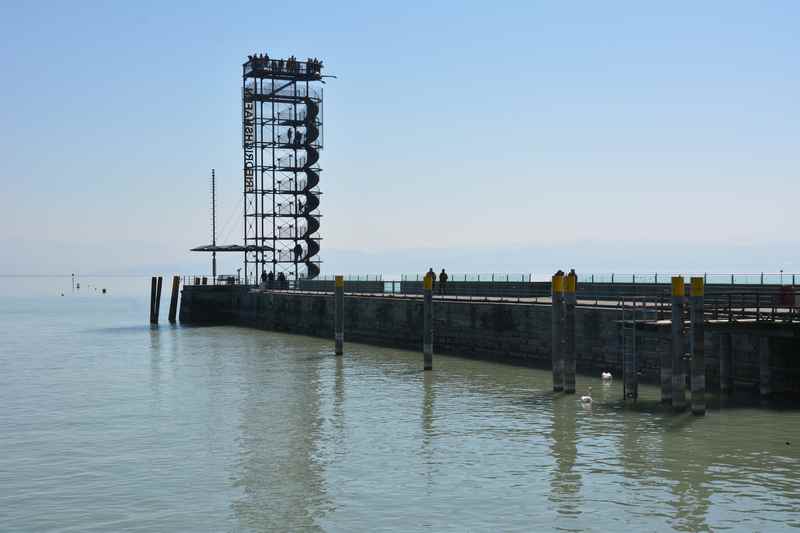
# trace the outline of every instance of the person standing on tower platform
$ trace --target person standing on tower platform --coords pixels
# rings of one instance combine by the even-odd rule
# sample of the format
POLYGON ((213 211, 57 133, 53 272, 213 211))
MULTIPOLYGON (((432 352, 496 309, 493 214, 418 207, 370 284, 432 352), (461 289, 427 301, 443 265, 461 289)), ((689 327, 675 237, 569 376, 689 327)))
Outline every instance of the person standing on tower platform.
POLYGON ((439 276, 439 283, 440 281, 439 290, 440 294, 444 295, 446 291, 446 284, 449 278, 449 277, 444 268, 443 268, 439 276))
POLYGON ((286 144, 292 144, 293 130, 290 128, 289 127, 287 134, 288 138, 288 143, 286 144))

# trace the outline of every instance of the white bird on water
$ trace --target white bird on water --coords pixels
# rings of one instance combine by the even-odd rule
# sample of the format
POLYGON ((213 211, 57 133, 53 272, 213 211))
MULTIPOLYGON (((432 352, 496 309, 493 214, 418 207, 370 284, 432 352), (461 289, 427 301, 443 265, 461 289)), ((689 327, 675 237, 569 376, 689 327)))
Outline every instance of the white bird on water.
POLYGON ((601 373, 601 379, 604 381, 611 381, 612 379, 612 374, 609 372, 605 372, 605 371, 601 373))
POLYGON ((591 395, 592 387, 590 386, 589 385, 588 390, 586 395, 582 395, 580 398, 581 403, 586 404, 590 404, 592 403, 592 399, 591 395))

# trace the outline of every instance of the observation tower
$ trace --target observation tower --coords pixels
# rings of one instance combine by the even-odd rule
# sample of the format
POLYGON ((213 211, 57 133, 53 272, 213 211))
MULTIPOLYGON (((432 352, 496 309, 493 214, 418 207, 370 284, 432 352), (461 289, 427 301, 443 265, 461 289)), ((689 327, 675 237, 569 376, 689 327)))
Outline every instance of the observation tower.
POLYGON ((271 58, 264 54, 248 56, 242 70, 242 132, 244 191, 244 257, 245 279, 272 272, 277 278, 281 272, 287 279, 316 278, 320 271, 320 222, 319 159, 323 144, 322 115, 322 62, 315 59, 299 61, 293 57, 286 59, 271 58))

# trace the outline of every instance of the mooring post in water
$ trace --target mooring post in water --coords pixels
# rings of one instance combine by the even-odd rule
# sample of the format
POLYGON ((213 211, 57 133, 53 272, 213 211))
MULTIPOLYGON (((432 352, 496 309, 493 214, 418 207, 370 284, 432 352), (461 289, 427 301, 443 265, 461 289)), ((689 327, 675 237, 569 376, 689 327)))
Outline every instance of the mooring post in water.
POLYGON ((178 298, 179 294, 180 276, 173 276, 172 285, 170 304, 169 311, 168 319, 171 324, 175 324, 176 320, 178 298))
POLYGON ((684 354, 685 346, 684 333, 684 323, 685 285, 683 276, 673 276, 672 282, 671 349, 671 367, 672 387, 671 396, 673 408, 677 411, 682 411, 686 408, 685 395, 684 354))
POLYGON ((706 402, 705 398, 706 388, 706 375, 704 351, 704 277, 692 277, 690 293, 691 301, 692 336, 691 379, 691 407, 693 415, 706 415, 706 402))
POLYGON ((424 366, 424 371, 432 370, 433 350, 433 300, 432 296, 433 286, 433 277, 426 274, 424 278, 424 303, 423 308, 424 321, 423 325, 424 329, 423 340, 424 366))
POLYGON ((732 355, 732 335, 729 333, 722 333, 720 336, 719 352, 720 370, 720 393, 725 394, 730 393, 732 386, 732 363, 733 359, 732 355))
POLYGON ((564 393, 575 393, 576 385, 576 337, 575 318, 576 298, 577 276, 574 271, 570 271, 565 280, 565 321, 564 364, 564 393))
POLYGON ((762 397, 766 398, 772 395, 771 378, 769 337, 761 337, 759 341, 759 349, 760 383, 760 392, 762 397))
POLYGON ((672 345, 672 349, 668 351, 665 350, 661 352, 661 402, 671 404, 672 402, 672 364, 673 352, 675 349, 676 339, 680 339, 681 331, 681 303, 683 300, 683 294, 675 294, 683 290, 683 279, 681 278, 679 282, 677 277, 672 277, 672 328, 671 333, 672 345))
POLYGON ((335 278, 335 318, 334 322, 335 336, 335 355, 343 355, 344 323, 344 277, 338 274, 335 278))
POLYGON ((623 314, 621 327, 623 350, 623 395, 625 403, 635 403, 638 399, 638 365, 637 336, 637 323, 638 311, 635 297, 630 303, 630 309, 628 315, 630 318, 626 320, 626 315, 625 311, 626 305, 624 301, 622 303, 623 314))
POLYGON ((154 319, 153 323, 158 324, 160 312, 160 305, 162 289, 163 277, 158 275, 157 279, 156 292, 156 297, 154 307, 154 319))
POLYGON ((156 299, 157 278, 154 275, 151 279, 151 288, 150 311, 150 315, 149 319, 151 324, 157 324, 157 320, 155 311, 156 299))
POLYGON ((559 272, 552 276, 551 287, 552 313, 552 357, 553 391, 560 392, 564 390, 564 320, 564 293, 563 291, 564 279, 563 273, 559 272))

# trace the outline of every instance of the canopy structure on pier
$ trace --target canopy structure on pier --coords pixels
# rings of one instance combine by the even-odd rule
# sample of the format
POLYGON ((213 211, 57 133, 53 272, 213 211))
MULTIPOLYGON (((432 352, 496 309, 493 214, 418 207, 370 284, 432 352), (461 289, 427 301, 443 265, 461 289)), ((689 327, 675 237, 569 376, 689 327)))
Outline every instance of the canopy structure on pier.
POLYGON ((236 252, 240 253, 247 252, 249 253, 273 251, 273 248, 269 246, 264 246, 250 245, 246 246, 240 245, 203 245, 191 249, 192 252, 236 252))

